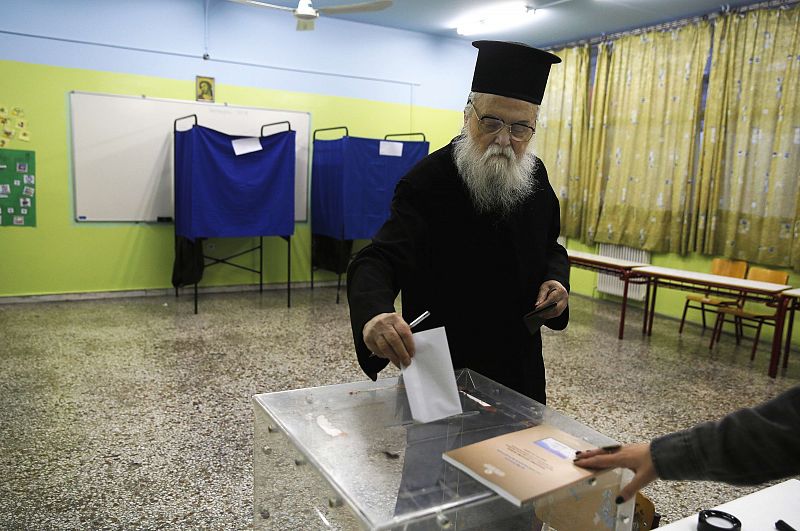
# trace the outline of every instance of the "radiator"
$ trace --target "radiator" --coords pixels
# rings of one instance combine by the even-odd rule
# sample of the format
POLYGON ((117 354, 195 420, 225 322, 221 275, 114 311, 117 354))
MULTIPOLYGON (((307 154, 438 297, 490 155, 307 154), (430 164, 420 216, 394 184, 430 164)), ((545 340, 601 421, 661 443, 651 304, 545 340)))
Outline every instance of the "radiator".
MULTIPOLYGON (((610 244, 599 244, 599 255, 625 260, 649 264, 651 261, 650 252, 638 249, 610 244)), ((619 296, 623 295, 624 284, 617 276, 606 274, 598 274, 597 288, 599 292, 619 296)), ((644 284, 633 284, 629 283, 628 290, 628 298, 632 300, 644 301, 646 292, 644 284)))

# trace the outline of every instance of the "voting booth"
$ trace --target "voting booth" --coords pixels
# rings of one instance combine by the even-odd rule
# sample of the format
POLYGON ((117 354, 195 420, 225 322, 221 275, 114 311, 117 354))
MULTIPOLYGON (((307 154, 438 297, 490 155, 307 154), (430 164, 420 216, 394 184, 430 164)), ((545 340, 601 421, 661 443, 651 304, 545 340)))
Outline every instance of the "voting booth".
POLYGON ((429 152, 429 144, 422 133, 395 134, 386 135, 383 140, 350 136, 347 127, 316 129, 313 134, 313 148, 311 202, 312 257, 311 281, 313 286, 315 268, 336 272, 340 281, 349 261, 353 240, 371 239, 389 217, 391 201, 397 181, 429 152), (345 136, 332 140, 317 139, 318 133, 343 130, 345 136), (421 140, 398 140, 394 137, 420 136, 421 140))
POLYGON ((177 287, 183 284, 194 284, 195 313, 197 313, 197 284, 202 276, 203 267, 224 264, 259 274, 259 288, 263 291, 263 236, 278 236, 287 241, 287 305, 290 305, 291 239, 294 229, 295 132, 288 121, 263 125, 259 137, 245 137, 227 134, 198 124, 196 114, 174 120, 174 167, 176 258, 173 274, 173 284, 177 287), (253 247, 226 257, 214 257, 203 254, 201 241, 208 238, 237 238, 258 237, 258 243, 253 247), (187 258, 180 253, 181 243, 194 245, 194 259, 199 260, 199 273, 187 282, 176 281, 176 271, 180 271, 187 258), (258 251, 258 269, 230 261, 240 256, 258 251), (266 126, 286 126, 289 130, 268 135, 264 134, 266 126), (179 121, 192 119, 194 123, 186 130, 178 130, 179 121))
POLYGON ((633 473, 626 470, 605 471, 585 481, 552 492, 518 507, 441 458, 444 452, 496 436, 536 426, 551 426, 595 446, 607 446, 616 441, 466 368, 455 372, 463 413, 434 422, 420 423, 412 421, 403 384, 394 378, 254 395, 254 529, 315 529, 426 530, 531 529, 538 520, 560 531, 631 530, 633 519, 633 500, 618 506, 614 501, 633 473))
POLYGON ((191 129, 175 132, 175 218, 176 234, 193 240, 197 238, 226 237, 290 236, 294 231, 294 158, 295 132, 291 130, 253 138, 232 136, 200 125, 194 125, 191 129))

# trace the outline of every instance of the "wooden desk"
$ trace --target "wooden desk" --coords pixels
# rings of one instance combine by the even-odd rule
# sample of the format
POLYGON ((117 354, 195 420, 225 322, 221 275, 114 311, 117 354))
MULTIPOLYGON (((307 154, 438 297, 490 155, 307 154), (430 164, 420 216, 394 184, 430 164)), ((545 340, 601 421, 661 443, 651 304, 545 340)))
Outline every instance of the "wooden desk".
MULTIPOLYGON (((646 300, 646 304, 649 308, 643 327, 643 333, 651 336, 657 289, 659 285, 675 289, 707 293, 718 296, 734 298, 743 297, 749 300, 765 302, 774 301, 781 301, 781 293, 791 288, 791 286, 704 273, 654 266, 647 266, 633 269, 636 275, 644 277, 648 280, 646 300)), ((777 370, 772 371, 772 363, 780 354, 781 335, 776 324, 774 335, 777 339, 777 351, 774 338, 769 375, 774 378, 777 370)), ((785 309, 783 305, 779 305, 778 312, 785 314, 785 309)), ((778 315, 776 323, 781 319, 783 315, 778 315)))
MULTIPOLYGON (((629 284, 631 280, 637 277, 632 270, 638 267, 646 266, 647 264, 608 257, 590 253, 571 250, 567 249, 570 265, 604 274, 608 274, 616 276, 623 282, 623 288, 622 305, 619 325, 618 338, 623 339, 624 328, 629 284)), ((647 307, 645 304, 645 320, 647 317, 647 307)))
POLYGON ((786 314, 787 310, 789 314, 789 321, 786 333, 786 338, 783 364, 783 368, 786 368, 788 364, 788 356, 791 344, 794 315, 795 310, 800 308, 800 289, 796 288, 781 292, 779 296, 778 309, 778 315, 776 319, 776 326, 773 340, 769 371, 769 375, 774 378, 777 373, 786 314))

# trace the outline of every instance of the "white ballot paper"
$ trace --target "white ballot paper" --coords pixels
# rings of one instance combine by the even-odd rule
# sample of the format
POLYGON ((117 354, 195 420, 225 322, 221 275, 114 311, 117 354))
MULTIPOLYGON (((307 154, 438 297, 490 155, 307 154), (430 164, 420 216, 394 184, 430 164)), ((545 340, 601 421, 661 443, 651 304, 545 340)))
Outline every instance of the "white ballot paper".
POLYGON ((389 156, 402 157, 403 147, 403 143, 399 142, 385 141, 380 141, 379 148, 379 155, 384 156, 389 156))
POLYGON ((246 137, 248 138, 243 138, 232 140, 232 146, 236 155, 238 156, 249 153, 262 150, 263 149, 259 138, 246 137))
POLYGON ((413 334, 416 352, 410 365, 401 371, 413 419, 419 422, 428 422, 463 413, 459 397, 450 354, 444 327, 440 327, 413 334))

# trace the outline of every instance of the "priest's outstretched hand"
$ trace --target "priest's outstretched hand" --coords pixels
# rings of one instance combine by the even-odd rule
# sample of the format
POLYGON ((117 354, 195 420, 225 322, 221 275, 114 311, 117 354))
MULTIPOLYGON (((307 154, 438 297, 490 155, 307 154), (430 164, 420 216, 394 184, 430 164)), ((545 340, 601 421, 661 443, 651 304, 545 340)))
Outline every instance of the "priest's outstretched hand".
POLYGON ((413 336, 410 328, 399 313, 383 313, 376 316, 366 323, 363 329, 363 337, 366 345, 374 356, 387 359, 399 368, 409 366, 415 351, 413 336))

